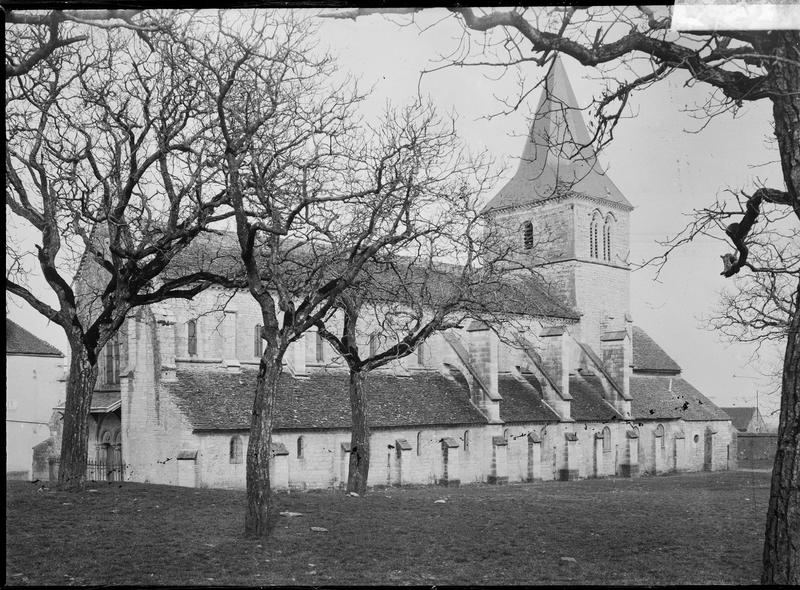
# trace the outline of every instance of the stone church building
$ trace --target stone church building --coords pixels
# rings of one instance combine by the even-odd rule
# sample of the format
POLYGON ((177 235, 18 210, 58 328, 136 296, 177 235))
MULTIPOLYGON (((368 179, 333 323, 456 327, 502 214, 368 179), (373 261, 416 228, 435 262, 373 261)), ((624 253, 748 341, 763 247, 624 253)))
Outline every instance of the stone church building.
MULTIPOLYGON (((676 471, 732 469, 736 456, 729 417, 682 377, 680 367, 651 337, 631 322, 628 261, 630 203, 598 165, 587 130, 561 62, 554 62, 516 173, 486 206, 485 214, 520 247, 520 255, 546 277, 549 287, 532 292, 540 312, 525 319, 527 328, 514 346, 479 321, 432 337, 410 356, 368 376, 366 383, 372 432, 369 485, 496 483, 652 474, 676 471)), ((127 480, 187 486, 244 487, 246 449, 258 360, 262 350, 259 310, 248 293, 224 293, 210 289, 191 302, 175 301, 140 310, 101 358, 101 381, 92 403, 91 458, 117 464, 127 480), (223 294, 227 303, 223 311, 216 305, 223 294)), ((336 488, 346 482, 351 439, 347 368, 313 330, 290 346, 275 406, 273 485, 278 489, 336 488)))

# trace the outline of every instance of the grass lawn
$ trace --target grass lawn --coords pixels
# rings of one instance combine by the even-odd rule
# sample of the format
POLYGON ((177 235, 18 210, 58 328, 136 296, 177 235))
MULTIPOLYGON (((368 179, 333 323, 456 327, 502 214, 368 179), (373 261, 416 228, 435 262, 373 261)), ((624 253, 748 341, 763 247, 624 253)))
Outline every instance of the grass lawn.
POLYGON ((132 483, 90 485, 83 494, 38 490, 39 484, 7 480, 6 519, 6 584, 111 585, 234 585, 465 584, 469 585, 575 583, 614 584, 758 583, 762 542, 769 487, 769 473, 719 472, 643 478, 592 480, 496 486, 483 485, 375 490, 361 499, 327 491, 277 495, 279 510, 303 513, 297 517, 281 516, 272 536, 266 543, 242 538, 245 495, 242 491, 195 489, 132 483), (573 557, 577 563, 562 564, 562 557, 573 557), (310 527, 325 527, 328 532, 313 532, 310 527))

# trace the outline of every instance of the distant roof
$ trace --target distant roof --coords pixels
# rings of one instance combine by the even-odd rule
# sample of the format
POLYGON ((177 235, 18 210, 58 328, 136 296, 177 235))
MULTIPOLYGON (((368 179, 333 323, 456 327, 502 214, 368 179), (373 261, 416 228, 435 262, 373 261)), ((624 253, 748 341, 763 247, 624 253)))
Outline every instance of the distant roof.
MULTIPOLYGON (((449 424, 484 424, 488 420, 470 403, 468 390, 436 372, 424 371, 405 377, 374 373, 369 375, 365 383, 369 406, 369 424, 373 427, 384 427, 449 424)), ((211 371, 177 370, 177 382, 168 384, 172 396, 195 430, 249 430, 251 418, 257 371, 253 369, 243 369, 239 374, 211 371)), ((275 406, 275 429, 350 428, 352 423, 349 403, 348 374, 344 372, 323 372, 309 375, 307 379, 297 379, 286 373, 281 375, 275 406)))
POLYGON ((43 340, 37 337, 14 322, 7 318, 6 323, 6 349, 7 355, 22 355, 41 356, 64 357, 64 354, 60 350, 43 340))
POLYGON ((756 407, 722 407, 721 409, 730 416, 733 424, 739 431, 746 431, 748 428, 750 423, 756 412, 756 407))
POLYGON ((542 93, 517 171, 513 177, 485 207, 485 211, 501 209, 534 203, 556 196, 578 194, 606 200, 632 209, 628 201, 598 164, 596 153, 590 145, 592 135, 587 128, 560 57, 556 56, 545 79, 542 93))
POLYGON ((499 374, 498 389, 502 398, 500 402, 500 416, 504 422, 518 422, 559 421, 559 416, 542 401, 540 386, 536 380, 532 379, 521 382, 511 375, 499 374))
POLYGON ((633 374, 630 381, 630 389, 633 399, 631 403, 632 418, 637 419, 681 419, 689 421, 718 420, 730 420, 728 414, 718 407, 690 384, 682 378, 665 375, 649 375, 633 374))
POLYGON ((633 360, 633 372, 643 372, 666 373, 677 374, 681 372, 680 366, 648 335, 639 327, 633 325, 632 336, 633 360))
POLYGON ((624 417, 612 406, 603 399, 603 389, 600 376, 576 375, 569 378, 569 392, 573 399, 570 404, 570 415, 574 420, 591 421, 604 421, 619 420, 624 417))

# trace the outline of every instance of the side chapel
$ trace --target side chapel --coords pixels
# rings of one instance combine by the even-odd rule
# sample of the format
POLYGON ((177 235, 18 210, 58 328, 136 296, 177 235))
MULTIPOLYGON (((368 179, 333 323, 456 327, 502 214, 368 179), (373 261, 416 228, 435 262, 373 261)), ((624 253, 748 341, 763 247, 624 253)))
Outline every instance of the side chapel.
MULTIPOLYGON (((432 337, 412 355, 370 375, 367 380, 372 441, 370 485, 493 483, 654 474, 675 471, 732 469, 736 458, 729 417, 682 377, 680 367, 650 336, 633 324, 630 316, 629 219, 633 206, 600 167, 562 63, 557 59, 550 71, 516 174, 486 206, 485 212, 548 282, 532 294, 540 311, 526 319, 527 329, 515 347, 501 340, 486 326, 477 322, 432 337)), ((190 302, 174 301, 140 310, 101 357, 101 381, 92 401, 91 461, 114 463, 126 480, 188 486, 244 488, 246 451, 255 377, 262 348, 258 308, 247 293, 224 294, 228 302, 223 312, 215 304, 222 291, 211 289, 190 302)), ((313 330, 289 348, 276 404, 271 481, 276 489, 336 488, 346 483, 350 447, 350 418, 347 368, 313 330)))

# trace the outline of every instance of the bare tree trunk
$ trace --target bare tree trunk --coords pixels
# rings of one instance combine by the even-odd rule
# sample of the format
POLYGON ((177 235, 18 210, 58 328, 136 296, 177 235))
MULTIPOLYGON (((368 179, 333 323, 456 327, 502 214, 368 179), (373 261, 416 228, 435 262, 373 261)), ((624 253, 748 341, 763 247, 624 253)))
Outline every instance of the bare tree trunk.
POLYGON ((247 507, 245 521, 245 534, 251 537, 264 538, 268 537, 274 525, 269 467, 271 462, 271 440, 273 421, 273 411, 276 392, 282 368, 282 361, 272 348, 268 347, 261 359, 257 380, 247 455, 246 487, 247 491, 247 507))
MULTIPOLYGON (((800 281, 791 321, 783 367, 781 403, 777 451, 773 468, 763 556, 762 583, 800 585, 800 505, 797 486, 800 482, 800 453, 798 447, 800 431, 800 313, 800 281)), ((797 64, 797 49, 800 45, 800 31, 775 31, 774 36, 780 58, 770 68, 777 91, 772 100, 776 135, 779 145, 784 178, 796 216, 800 221, 800 68, 797 64)))
POLYGON ((780 416, 777 451, 773 468, 763 556, 762 584, 776 584, 800 585, 800 504, 798 496, 798 485, 800 481, 800 452, 798 446, 800 435, 800 285, 799 281, 794 311, 787 344, 784 362, 780 416))
POLYGON ((78 492, 85 488, 88 453, 88 428, 92 396, 98 376, 98 368, 96 362, 92 363, 84 346, 80 343, 70 342, 71 357, 69 374, 66 391, 66 398, 58 481, 59 488, 78 492))
POLYGON ((349 386, 352 421, 351 450, 347 486, 347 492, 355 492, 361 495, 366 493, 370 456, 370 435, 367 420, 367 402, 364 385, 366 375, 362 372, 350 370, 349 386))

